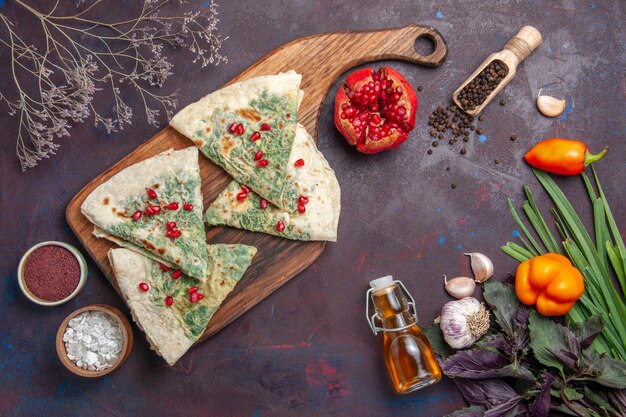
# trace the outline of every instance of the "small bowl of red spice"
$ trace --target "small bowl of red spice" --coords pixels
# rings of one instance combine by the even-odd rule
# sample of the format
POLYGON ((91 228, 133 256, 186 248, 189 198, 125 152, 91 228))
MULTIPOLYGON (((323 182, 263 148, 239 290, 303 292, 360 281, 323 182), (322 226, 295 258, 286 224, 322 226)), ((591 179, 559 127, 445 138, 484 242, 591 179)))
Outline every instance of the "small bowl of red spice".
POLYGON ((46 241, 38 244, 29 249, 21 258, 18 268, 18 280, 21 290, 28 299, 37 304, 44 306, 55 306, 65 303, 77 295, 84 286, 87 276, 87 265, 84 257, 76 248, 66 243, 55 241, 46 241))

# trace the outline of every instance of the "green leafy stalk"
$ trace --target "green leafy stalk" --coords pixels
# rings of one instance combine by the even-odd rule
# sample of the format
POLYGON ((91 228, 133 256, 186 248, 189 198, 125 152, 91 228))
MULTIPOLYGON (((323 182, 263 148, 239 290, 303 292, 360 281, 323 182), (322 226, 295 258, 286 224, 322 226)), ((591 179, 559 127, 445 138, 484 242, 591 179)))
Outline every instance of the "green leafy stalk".
POLYGON ((570 323, 585 323, 593 315, 603 316, 604 326, 602 333, 593 343, 594 350, 600 354, 605 353, 617 359, 626 360, 626 306, 624 296, 626 289, 626 248, 595 171, 593 169, 596 191, 592 182, 585 173, 581 175, 592 205, 593 212, 595 243, 584 226, 580 218, 565 195, 547 173, 533 169, 534 174, 550 197, 555 207, 550 210, 555 218, 555 225, 562 239, 562 251, 539 211, 530 189, 526 185, 525 192, 528 200, 523 203, 523 209, 531 226, 530 230, 522 221, 510 199, 507 201, 514 220, 530 243, 521 238, 525 247, 509 242, 501 249, 520 263, 545 252, 534 238, 531 232, 535 233, 541 243, 549 252, 566 254, 584 276, 586 288, 585 292, 577 304, 568 312, 567 319, 570 323), (622 296, 613 284, 610 270, 614 271, 621 288, 622 296))

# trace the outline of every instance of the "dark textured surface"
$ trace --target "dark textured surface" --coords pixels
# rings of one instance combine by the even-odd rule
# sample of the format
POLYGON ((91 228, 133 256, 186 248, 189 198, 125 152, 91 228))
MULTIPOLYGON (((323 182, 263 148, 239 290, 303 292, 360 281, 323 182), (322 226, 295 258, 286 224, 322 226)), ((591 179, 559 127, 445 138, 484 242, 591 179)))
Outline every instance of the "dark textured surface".
MULTIPOLYGON (((597 167, 621 230, 626 231, 623 86, 624 50, 623 8, 618 1, 520 4, 516 2, 463 2, 456 5, 419 4, 413 1, 373 2, 273 1, 242 1, 220 4, 222 34, 230 36, 224 47, 230 63, 202 70, 191 63, 185 51, 172 54, 176 74, 166 88, 180 88, 182 106, 221 85, 276 47, 295 38, 325 31, 374 29, 416 23, 431 25, 442 33, 449 45, 448 61, 437 70, 390 62, 415 86, 422 85, 417 127, 404 145, 394 151, 374 156, 359 155, 347 146, 333 128, 331 101, 327 101, 318 138, 320 148, 336 171, 343 192, 338 244, 330 244, 315 264, 210 340, 189 353, 172 369, 150 351, 142 334, 136 330, 136 342, 130 358, 120 370, 99 380, 82 380, 66 371, 56 357, 53 340, 58 325, 69 312, 89 303, 107 303, 128 311, 93 262, 85 289, 77 298, 63 306, 45 309, 32 304, 21 295, 15 277, 20 255, 36 242, 53 239, 78 244, 64 220, 65 204, 83 185, 158 131, 140 117, 124 131, 110 136, 88 123, 74 128, 54 158, 23 174, 13 154, 16 120, 2 113, 0 196, 0 295, 0 415, 146 415, 285 416, 289 415, 402 416, 440 416, 464 405, 450 380, 405 397, 393 393, 381 356, 382 341, 369 333, 364 314, 364 296, 368 280, 389 273, 404 281, 417 300, 421 324, 431 322, 447 298, 440 276, 469 274, 469 265, 461 250, 486 252, 496 263, 496 279, 505 280, 516 264, 498 249, 516 231, 506 208, 507 195, 520 205, 523 184, 530 182, 545 210, 547 202, 521 157, 530 145, 550 135, 584 139, 594 151, 610 144, 611 152, 597 167), (524 23, 538 27, 545 40, 500 95, 509 101, 504 107, 494 102, 485 110, 484 141, 470 140, 465 155, 443 143, 430 155, 425 154, 431 142, 425 120, 434 106, 445 104, 450 94, 489 52, 497 51, 524 23), (540 88, 568 100, 567 112, 558 119, 543 118, 535 109, 534 98, 540 88), (513 132, 520 138, 514 143, 508 139, 513 132)), ((582 212, 590 209, 578 177, 558 181, 582 212)), ((0 92, 12 87, 5 49, 1 49, 0 92)), ((119 6, 110 12, 121 17, 133 11, 119 6)), ((0 11, 13 17, 11 0, 0 11)), ((128 94, 131 103, 138 105, 140 98, 128 94)))

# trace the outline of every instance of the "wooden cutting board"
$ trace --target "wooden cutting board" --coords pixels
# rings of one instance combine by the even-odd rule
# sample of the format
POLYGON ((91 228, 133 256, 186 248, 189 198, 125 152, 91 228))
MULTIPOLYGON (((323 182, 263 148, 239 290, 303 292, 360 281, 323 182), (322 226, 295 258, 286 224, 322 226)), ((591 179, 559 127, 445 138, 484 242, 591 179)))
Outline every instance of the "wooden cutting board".
MULTIPOLYGON (((332 84, 342 73, 354 66, 377 60, 396 59, 430 67, 441 66, 447 55, 447 47, 443 37, 435 30, 427 26, 410 25, 401 28, 364 32, 327 33, 302 38, 284 45, 271 52, 228 83, 230 84, 257 76, 275 74, 282 71, 294 70, 302 75, 301 88, 305 93, 298 115, 299 122, 316 138, 317 126, 323 103, 332 84), (418 38, 426 38, 432 42, 435 50, 425 57, 416 52, 415 43, 418 38)), ((315 261, 325 248, 325 242, 301 242, 229 228, 215 227, 208 229, 207 238, 208 243, 243 243, 259 248, 251 266, 235 289, 212 318, 201 340, 208 338, 240 316, 315 261)), ((192 145, 190 141, 168 126, 120 161, 91 181, 71 200, 66 211, 67 221, 86 249, 119 293, 119 289, 107 258, 107 251, 116 246, 103 239, 96 239, 92 234, 93 226, 80 211, 81 204, 95 188, 126 167, 151 157, 170 148, 181 149, 192 145)), ((231 180, 230 175, 201 155, 200 165, 204 206, 208 207, 231 180)))

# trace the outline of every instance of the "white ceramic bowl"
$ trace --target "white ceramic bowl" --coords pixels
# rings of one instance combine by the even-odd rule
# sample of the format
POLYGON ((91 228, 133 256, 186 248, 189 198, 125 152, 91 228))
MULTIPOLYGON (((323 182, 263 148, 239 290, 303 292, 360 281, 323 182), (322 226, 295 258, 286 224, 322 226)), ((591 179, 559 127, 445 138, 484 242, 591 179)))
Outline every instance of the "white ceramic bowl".
POLYGON ((43 306, 54 306, 62 304, 72 299, 81 291, 85 284, 87 277, 87 264, 85 259, 81 253, 73 246, 63 242, 53 241, 46 241, 35 245, 28 250, 21 258, 18 268, 18 283, 23 293, 30 301, 43 306), (54 245, 62 247, 70 251, 78 261, 80 269, 80 276, 78 284, 74 291, 65 298, 57 301, 48 301, 40 299, 30 292, 24 280, 23 272, 27 259, 34 250, 46 245, 54 245))

